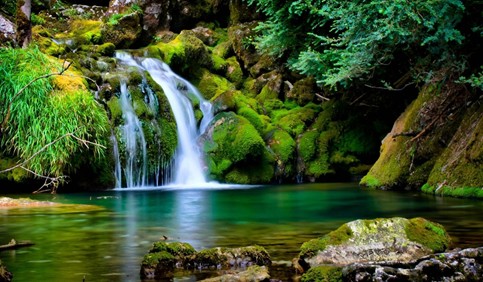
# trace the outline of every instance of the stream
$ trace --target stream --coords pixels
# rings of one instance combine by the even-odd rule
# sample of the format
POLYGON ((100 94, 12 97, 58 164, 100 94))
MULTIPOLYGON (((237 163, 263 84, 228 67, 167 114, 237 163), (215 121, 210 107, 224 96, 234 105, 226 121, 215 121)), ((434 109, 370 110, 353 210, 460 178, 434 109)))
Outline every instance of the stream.
MULTIPOLYGON (((168 241, 181 241, 190 243, 196 250, 218 246, 225 247, 237 247, 257 244, 265 247, 276 265, 286 266, 297 255, 300 245, 307 240, 321 236, 335 229, 343 223, 351 220, 398 216, 410 218, 420 216, 443 224, 454 240, 454 247, 470 247, 483 246, 483 217, 483 201, 436 197, 413 192, 368 191, 361 189, 354 183, 327 183, 271 186, 236 186, 231 188, 205 189, 150 188, 86 193, 47 195, 6 195, 10 197, 23 197, 73 204, 85 204, 101 206, 102 210, 82 211, 50 208, 14 209, 0 209, 0 244, 6 244, 12 239, 33 241, 36 245, 16 250, 0 252, 0 259, 14 275, 14 281, 139 281, 140 262, 152 243, 166 236, 168 241)), ((195 276, 178 277, 177 281, 195 281, 195 276)), ((291 277, 272 277, 287 281, 291 277)))

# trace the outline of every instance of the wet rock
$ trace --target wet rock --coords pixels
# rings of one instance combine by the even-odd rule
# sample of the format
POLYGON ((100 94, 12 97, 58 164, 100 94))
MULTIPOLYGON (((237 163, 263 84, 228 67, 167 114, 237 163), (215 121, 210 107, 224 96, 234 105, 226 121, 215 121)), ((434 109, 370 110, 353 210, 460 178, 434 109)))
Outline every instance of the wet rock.
POLYGON ((299 264, 305 269, 325 264, 346 265, 357 263, 377 263, 386 262, 407 264, 414 262, 423 257, 438 251, 444 251, 450 243, 450 238, 442 226, 421 218, 408 219, 395 217, 386 219, 364 220, 356 220, 343 225, 339 228, 320 238, 309 241, 303 244, 299 256, 299 264))
POLYGON ((7 18, 0 13, 0 46, 4 45, 10 42, 13 42, 15 38, 15 27, 13 23, 7 18))
POLYGON ((114 44, 118 49, 128 48, 134 44, 140 38, 142 29, 141 24, 141 18, 139 13, 137 11, 124 15, 115 22, 107 23, 102 27, 102 32, 105 42, 110 42, 114 44))
POLYGON ((238 59, 243 63, 242 68, 247 69, 259 62, 260 58, 260 54, 256 50, 253 42, 255 34, 254 29, 258 24, 258 22, 255 21, 248 23, 239 24, 232 26, 228 29, 228 35, 234 51, 238 59))
MULTIPOLYGON (((483 247, 479 247, 436 254, 422 258, 415 263, 393 264, 360 264, 358 263, 349 265, 342 268, 342 280, 345 281, 480 281, 483 276, 483 247)), ((302 281, 316 281, 309 278, 309 271, 302 279, 302 281)))
MULTIPOLYGON (((143 259, 140 273, 141 279, 161 279, 172 278, 177 270, 190 270, 194 271, 207 270, 228 270, 233 271, 228 277, 231 279, 241 279, 229 281, 264 281, 269 278, 268 272, 264 266, 271 266, 270 256, 263 247, 257 246, 252 246, 237 248, 218 248, 206 249, 196 252, 190 244, 179 242, 169 242, 160 241, 154 243, 152 247, 143 259), (253 280, 242 280, 249 278, 253 280), (254 268, 252 266, 261 266, 254 268)), ((222 281, 214 279, 209 281, 222 281)))

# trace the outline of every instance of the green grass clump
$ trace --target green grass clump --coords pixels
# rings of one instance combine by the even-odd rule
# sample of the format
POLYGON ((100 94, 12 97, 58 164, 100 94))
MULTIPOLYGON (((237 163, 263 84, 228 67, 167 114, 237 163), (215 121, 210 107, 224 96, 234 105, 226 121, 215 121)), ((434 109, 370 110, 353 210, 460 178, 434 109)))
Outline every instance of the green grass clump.
POLYGON ((79 139, 105 146, 108 141, 108 121, 106 113, 85 88, 74 87, 62 90, 54 90, 54 77, 38 79, 40 76, 60 70, 60 63, 50 60, 36 48, 28 49, 16 49, 6 48, 0 50, 0 79, 2 83, 0 87, 0 119, 3 123, 0 144, 0 151, 4 154, 24 160, 30 160, 24 166, 38 175, 59 176, 75 172, 82 163, 92 162, 91 156, 97 161, 102 160, 105 156, 104 147, 91 145, 86 147, 79 139), (21 93, 16 95, 25 85, 29 86, 21 93))

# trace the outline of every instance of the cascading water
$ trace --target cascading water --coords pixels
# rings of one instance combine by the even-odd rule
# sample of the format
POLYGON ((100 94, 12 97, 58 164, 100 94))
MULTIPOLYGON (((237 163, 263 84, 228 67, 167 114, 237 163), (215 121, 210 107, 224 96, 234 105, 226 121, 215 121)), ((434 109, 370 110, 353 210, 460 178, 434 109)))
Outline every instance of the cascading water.
MULTIPOLYGON (((125 175, 126 187, 137 187, 146 185, 147 157, 146 143, 141 123, 136 114, 131 103, 130 95, 127 89, 126 83, 122 81, 121 85, 120 102, 124 123, 122 127, 122 140, 124 143, 126 155, 125 158, 125 164, 123 173, 119 168, 121 164, 116 164, 116 183, 119 188, 122 184, 122 175, 125 175)), ((115 144, 114 147, 116 162, 120 161, 118 150, 118 144, 115 144)))
MULTIPOLYGON (((119 51, 115 56, 124 64, 137 67, 148 72, 156 83, 162 88, 169 102, 176 121, 178 136, 178 146, 175 154, 174 167, 174 176, 169 185, 174 186, 187 186, 194 187, 205 186, 208 184, 203 167, 203 155, 198 145, 198 138, 203 133, 213 118, 212 105, 202 97, 197 89, 187 81, 176 74, 164 63, 158 60, 149 58, 142 58, 137 61, 130 55, 119 51), (203 113, 203 117, 198 130, 192 104, 188 97, 191 93, 200 102, 200 108, 203 113)), ((136 186, 145 186, 145 182, 139 183, 132 183, 136 186)), ((141 181, 145 181, 144 177, 141 181)), ((138 129, 142 132, 141 128, 138 129)))

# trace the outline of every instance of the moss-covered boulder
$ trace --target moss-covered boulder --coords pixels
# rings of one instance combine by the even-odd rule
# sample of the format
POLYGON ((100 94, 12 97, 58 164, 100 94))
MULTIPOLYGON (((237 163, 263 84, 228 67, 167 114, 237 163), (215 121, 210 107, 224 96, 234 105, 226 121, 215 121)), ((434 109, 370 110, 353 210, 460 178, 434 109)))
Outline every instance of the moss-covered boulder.
POLYGON ((397 217, 393 218, 368 220, 358 220, 347 223, 320 238, 311 240, 303 244, 297 262, 306 270, 311 267, 328 264, 343 265, 354 263, 382 262, 405 263, 415 261, 424 256, 437 252, 441 252, 447 249, 450 243, 450 237, 441 225, 422 218, 407 219, 397 217))
MULTIPOLYGON (((239 271, 244 270, 252 266, 271 266, 270 254, 262 247, 257 245, 237 248, 218 248, 204 249, 198 252, 189 243, 157 241, 153 244, 151 248, 142 260, 140 273, 141 279, 170 279, 174 276, 176 271, 182 271, 228 269, 239 271)), ((245 273, 239 273, 243 277, 249 276, 254 277, 266 277, 267 273, 263 269, 255 268, 245 273)))
POLYGON ((216 97, 229 91, 236 89, 235 85, 222 76, 210 72, 206 69, 201 69, 198 73, 198 79, 193 82, 205 99, 216 99, 216 97))
POLYGON ((256 246, 251 246, 236 248, 219 248, 203 249, 196 254, 195 262, 196 268, 207 269, 244 269, 252 265, 267 266, 271 265, 270 255, 268 253, 263 247, 254 245, 256 246))
POLYGON ((190 30, 184 30, 172 40, 168 42, 160 42, 147 48, 147 50, 150 55, 158 58, 169 65, 174 71, 186 76, 187 77, 192 76, 192 72, 201 67, 208 68, 212 68, 213 62, 208 49, 200 39, 195 35, 197 34, 190 30))
POLYGON ((128 48, 132 46, 140 38, 142 30, 141 19, 141 14, 137 11, 133 11, 126 14, 116 14, 112 16, 104 25, 103 23, 101 30, 103 38, 105 42, 109 42, 115 45, 119 49, 128 48))
POLYGON ((181 242, 173 242, 169 243, 161 241, 153 243, 152 247, 144 257, 142 261, 140 275, 142 279, 163 279, 172 277, 173 273, 176 268, 192 268, 193 266, 192 262, 196 253, 195 249, 190 244, 181 242))
POLYGON ((275 155, 276 164, 275 177, 279 180, 293 180, 296 173, 295 167, 296 155, 296 143, 294 139, 285 131, 281 129, 276 129, 268 134, 269 138, 268 137, 267 143, 269 147, 275 155))
POLYGON ((264 142, 256 128, 247 119, 232 112, 222 112, 216 116, 204 137, 206 141, 204 146, 207 157, 211 175, 215 178, 224 181, 247 184, 250 183, 267 183, 273 176, 273 167, 264 142))
POLYGON ((314 100, 316 85, 314 77, 309 77, 297 81, 294 83, 292 88, 287 92, 286 97, 287 99, 291 99, 296 101, 299 105, 303 106, 308 103, 314 100))
POLYGON ((426 85, 415 100, 411 103, 396 121, 390 133, 384 138, 381 148, 379 158, 367 174, 361 181, 361 185, 373 188, 392 189, 409 187, 415 189, 423 188, 423 192, 462 197, 483 197, 483 173, 481 169, 481 162, 483 158, 482 141, 483 108, 479 102, 479 93, 467 91, 462 85, 446 84, 440 82, 426 85))
POLYGON ((242 63, 242 67, 247 70, 252 66, 256 64, 259 60, 261 55, 256 51, 254 43, 254 38, 255 34, 254 29, 258 24, 256 21, 248 23, 242 23, 235 25, 229 27, 228 31, 228 35, 234 51, 237 57, 242 63))

